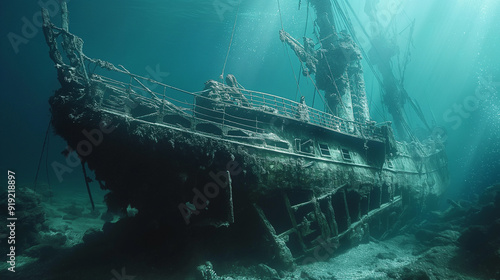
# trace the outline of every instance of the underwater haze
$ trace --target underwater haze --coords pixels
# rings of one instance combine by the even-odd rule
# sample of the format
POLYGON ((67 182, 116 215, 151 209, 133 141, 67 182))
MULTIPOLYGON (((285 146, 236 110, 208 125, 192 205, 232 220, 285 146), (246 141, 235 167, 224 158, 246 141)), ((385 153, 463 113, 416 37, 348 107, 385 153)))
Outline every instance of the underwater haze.
MULTIPOLYGON (((68 2, 69 16, 69 30, 84 40, 83 50, 87 56, 123 65, 129 71, 190 92, 200 92, 208 79, 218 80, 220 75, 233 74, 244 88, 269 93, 296 101, 303 95, 308 105, 320 110, 326 109, 310 80, 302 76, 298 87, 301 65, 293 51, 281 42, 278 31, 282 28, 300 41, 303 36, 314 38, 314 13, 307 0, 120 0, 72 0, 68 2)), ((387 34, 397 34, 398 55, 393 60, 394 72, 405 58, 404 87, 408 94, 420 107, 433 132, 437 131, 445 143, 450 180, 450 184, 440 201, 440 210, 446 210, 450 204, 465 201, 471 204, 500 181, 500 0, 373 0, 381 14, 379 19, 387 34)), ((42 6, 48 8, 53 22, 60 27, 59 3, 55 0, 0 2, 0 82, 1 86, 0 119, 0 193, 8 189, 7 171, 15 171, 17 187, 33 188, 35 180, 39 190, 50 192, 41 198, 42 202, 52 201, 46 215, 52 231, 60 231, 63 220, 56 217, 73 214, 73 230, 80 232, 71 238, 58 235, 35 238, 74 245, 80 243, 88 226, 99 229, 104 222, 83 210, 90 209, 82 167, 74 167, 62 176, 54 170, 54 163, 68 162, 63 153, 68 144, 50 129, 46 138, 46 133, 51 117, 48 100, 61 86, 43 34, 40 10, 42 6)), ((411 241, 399 239, 385 245, 390 254, 371 243, 355 249, 358 253, 339 257, 326 264, 313 264, 296 277, 290 274, 262 272, 262 267, 243 276, 228 273, 232 278, 207 278, 213 279, 386 279, 369 266, 368 252, 374 252, 378 259, 408 264, 413 262, 412 253, 422 248, 400 245, 411 241), (358 271, 360 276, 356 278, 339 267, 358 271), (363 265, 352 267, 348 258, 359 260, 363 265), (259 278, 259 272, 268 275, 259 278), (337 267, 328 270, 328 265, 337 267)), ((383 102, 382 87, 367 60, 362 60, 371 118, 379 123, 393 120, 383 102)), ((368 0, 349 0, 350 8, 344 0, 338 0, 339 5, 350 19, 362 48, 369 50, 370 42, 366 35, 373 31, 366 9, 368 0)), ((106 275, 89 273, 88 279, 126 279, 119 260, 112 260, 106 275)), ((418 116, 407 103, 405 117, 416 135, 429 133, 418 116)), ((103 197, 106 193, 93 182, 92 189, 97 209, 106 213, 103 197)), ((7 266, 0 266, 2 279, 21 279, 26 275, 36 275, 36 265, 20 276, 7 271, 7 266)), ((37 260, 39 254, 18 258, 18 272, 37 260)), ((471 275, 463 274, 464 279, 480 279, 481 275, 472 270, 471 275)), ((138 279, 175 279, 169 278, 142 278, 140 273, 127 270, 138 279)), ((420 235, 410 239, 416 244, 429 237, 420 235)), ((8 240, 0 230, 0 245, 8 240)), ((6 253, 2 251, 0 260, 5 264, 6 253)), ((45 279, 64 279, 49 275, 45 279)), ((2 220, 7 210, 0 209, 2 220)), ((148 263, 139 267, 147 271, 148 263)), ((174 267, 168 272, 178 275, 174 267)))

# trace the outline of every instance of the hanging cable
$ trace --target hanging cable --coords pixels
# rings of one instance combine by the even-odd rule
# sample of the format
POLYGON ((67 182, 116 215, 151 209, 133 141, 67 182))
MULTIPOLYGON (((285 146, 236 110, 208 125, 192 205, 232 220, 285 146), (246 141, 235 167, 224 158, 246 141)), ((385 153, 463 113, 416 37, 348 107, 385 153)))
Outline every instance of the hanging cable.
POLYGON ((409 63, 411 55, 411 47, 413 44, 413 35, 415 23, 415 19, 411 24, 411 27, 409 32, 409 36, 406 53, 403 61, 403 65, 404 65, 400 75, 401 77, 401 84, 403 84, 405 79, 405 75, 407 66, 409 63))
POLYGON ((304 37, 306 37, 308 24, 309 16, 309 1, 307 1, 307 2, 306 6, 307 4, 306 17, 306 22, 304 32, 304 37))
MULTIPOLYGON (((283 42, 283 44, 284 50, 288 58, 289 63, 297 86, 298 92, 301 93, 300 88, 299 81, 300 81, 297 77, 294 70, 292 61, 291 60, 290 55, 288 51, 288 49, 285 44, 285 42, 283 42)), ((303 68, 302 61, 301 63, 301 69, 303 68)), ((297 95, 296 93, 296 97, 295 101, 297 101, 297 95)), ((300 59, 299 60, 300 62, 300 59)), ((299 77, 300 79, 300 76, 299 77)))
POLYGON ((47 146, 45 154, 46 154, 45 160, 46 170, 46 177, 48 186, 49 194, 50 194, 49 198, 49 202, 52 203, 52 192, 50 180, 49 171, 48 165, 49 167, 48 160, 50 144, 50 134, 51 133, 47 134, 47 146))
POLYGON ((301 75, 302 77, 301 73, 303 72, 302 66, 301 64, 299 71, 299 75, 297 83, 297 87, 294 101, 296 101, 297 103, 298 99, 296 98, 298 98, 298 94, 300 90, 300 85, 301 75))
POLYGON ((37 182, 38 178, 39 171, 41 164, 47 141, 50 128, 52 119, 52 117, 49 121, 46 131, 44 140, 43 144, 42 149, 39 160, 35 177, 33 190, 34 189, 36 191, 37 182))
POLYGON ((92 207, 93 210, 95 210, 95 206, 90 189, 89 184, 90 179, 87 175, 85 165, 85 161, 82 161, 81 165, 82 167, 84 177, 89 197, 92 207))
MULTIPOLYGON (((238 5, 234 23, 233 27, 230 41, 226 55, 222 71, 220 77, 221 80, 224 81, 224 74, 228 58, 232 43, 235 31, 239 10, 239 3, 238 5)), ((240 2, 241 4, 241 1, 240 2)))
POLYGON ((314 108, 315 100, 316 92, 316 88, 315 87, 313 95, 313 99, 312 106, 310 106, 314 108))
MULTIPOLYGON (((296 90, 295 101, 298 101, 298 93, 300 90, 300 86, 301 74, 303 70, 303 68, 302 64, 301 64, 299 72, 298 85, 296 90)), ((303 37, 305 38, 307 34, 307 30, 309 17, 309 1, 305 4, 307 5, 306 18, 306 22, 305 26, 304 33, 303 37)), ((314 96, 313 99, 314 101, 314 96)), ((299 5, 300 7, 300 4, 299 5)), ((314 105, 314 102, 313 103, 314 105)))
MULTIPOLYGON (((291 69, 297 86, 298 91, 296 92, 295 102, 296 100, 297 102, 297 92, 299 92, 300 94, 300 85, 299 80, 300 82, 300 75, 298 80, 297 77, 295 73, 288 49, 285 45, 285 42, 282 42, 283 46, 283 47, 288 58, 291 69)), ((282 31, 284 31, 283 23, 282 18, 280 4, 279 0, 277 0, 278 8, 278 9, 282 31)), ((302 67, 304 67, 301 61, 301 69, 306 69, 302 67)))
POLYGON ((281 12, 280 4, 279 0, 277 0, 278 7, 279 17, 280 17, 281 29, 284 30, 282 17, 281 12))

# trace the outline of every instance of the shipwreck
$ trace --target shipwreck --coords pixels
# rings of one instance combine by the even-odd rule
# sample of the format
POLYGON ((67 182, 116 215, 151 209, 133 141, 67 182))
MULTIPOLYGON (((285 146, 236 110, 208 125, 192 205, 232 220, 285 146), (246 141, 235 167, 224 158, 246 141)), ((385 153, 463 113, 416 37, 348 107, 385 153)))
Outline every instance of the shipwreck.
POLYGON ((250 248, 255 240, 265 240, 270 262, 287 267, 309 259, 324 243, 337 244, 330 249, 352 246, 369 236, 381 237, 396 225, 402 226, 409 217, 423 211, 435 203, 448 184, 447 159, 442 143, 424 144, 416 139, 397 141, 389 122, 377 124, 370 117, 361 62, 363 55, 351 33, 337 31, 334 18, 339 12, 330 0, 310 0, 308 4, 316 11, 317 40, 306 38, 302 44, 283 29, 279 31, 279 39, 296 54, 302 65, 302 74, 312 81, 318 93, 324 93, 325 111, 312 108, 303 99, 298 102, 272 94, 246 89, 240 86, 233 75, 227 75, 224 80, 208 80, 200 92, 191 92, 129 72, 125 67, 102 60, 88 57, 83 53, 83 40, 70 32, 66 4, 62 1, 62 27, 52 24, 47 11, 43 10, 43 29, 61 86, 50 99, 53 128, 81 158, 82 164, 92 170, 101 188, 109 190, 105 200, 110 211, 126 211, 127 207, 137 208, 139 218, 155 220, 177 237, 200 228, 238 228, 250 248), (153 91, 146 85, 156 85, 153 91))

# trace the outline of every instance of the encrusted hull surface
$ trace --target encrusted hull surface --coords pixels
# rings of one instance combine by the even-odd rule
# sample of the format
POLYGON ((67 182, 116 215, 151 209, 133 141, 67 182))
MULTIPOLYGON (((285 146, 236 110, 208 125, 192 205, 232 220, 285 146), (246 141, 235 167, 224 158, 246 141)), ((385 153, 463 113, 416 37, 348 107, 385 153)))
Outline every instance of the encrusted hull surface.
MULTIPOLYGON (((278 254, 285 255, 284 259, 302 259, 318 245, 317 237, 350 243, 362 240, 368 233, 381 235, 400 219, 404 208, 421 212, 440 195, 447 183, 446 155, 441 151, 423 158, 412 155, 408 144, 397 143, 398 155, 386 156, 386 142, 371 141, 372 149, 381 149, 383 153, 375 153, 371 162, 363 140, 334 133, 311 138, 314 143, 312 151, 299 152, 293 147, 279 147, 262 142, 235 139, 163 122, 156 122, 158 116, 148 121, 135 118, 121 110, 113 110, 101 105, 106 95, 99 84, 86 88, 61 88, 50 101, 53 115, 53 123, 56 133, 66 139, 69 145, 95 173, 96 178, 109 193, 106 199, 110 210, 124 211, 129 205, 138 209, 141 216, 159 220, 181 231, 187 230, 194 225, 228 225, 236 221, 240 227, 254 227, 247 215, 254 215, 265 221, 264 226, 275 241, 278 254), (319 143, 326 145, 329 152, 322 151, 319 143), (382 165, 376 158, 382 155, 382 165)), ((271 130, 290 131, 302 127, 301 138, 312 136, 307 130, 310 124, 289 122, 276 128, 278 122, 273 121, 271 130)), ((312 135, 319 132, 314 128, 312 135)))

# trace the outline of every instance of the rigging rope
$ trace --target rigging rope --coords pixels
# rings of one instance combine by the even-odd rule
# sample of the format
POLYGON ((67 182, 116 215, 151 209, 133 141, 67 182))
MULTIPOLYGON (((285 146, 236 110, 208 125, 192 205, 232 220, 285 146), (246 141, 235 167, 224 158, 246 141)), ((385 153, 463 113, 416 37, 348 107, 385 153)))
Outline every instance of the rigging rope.
POLYGON ((316 92, 316 88, 314 89, 313 100, 311 108, 312 106, 314 109, 315 100, 316 92))
MULTIPOLYGON (((309 18, 309 10, 310 6, 309 5, 309 0, 307 3, 306 26, 305 24, 304 34, 304 37, 306 37, 308 24, 309 18)), ((321 98, 321 94, 317 91, 317 88, 315 84, 314 86, 313 98, 312 107, 314 108, 316 94, 317 92, 320 96, 321 98)), ((313 34, 315 30, 314 25, 313 24, 313 34)), ((303 67, 301 63, 301 68, 303 67)))
POLYGON ((304 37, 306 36, 308 24, 309 16, 309 0, 307 3, 306 18, 306 23, 304 31, 304 37))
MULTIPOLYGON (((285 45, 285 42, 282 42, 283 47, 286 54, 288 58, 293 75, 297 86, 298 92, 300 92, 300 72, 299 75, 299 79, 297 79, 297 77, 295 73, 288 49, 285 45)), ((282 18, 280 4, 279 0, 277 0, 279 16, 280 16, 280 21, 282 30, 284 31, 283 23, 282 18)), ((297 101, 297 91, 296 94, 295 101, 297 101)), ((301 69, 303 68, 302 61, 301 63, 301 69)))
POLYGON ((303 72, 302 66, 301 64, 299 71, 299 77, 297 82, 297 86, 296 93, 294 101, 298 101, 297 96, 298 98, 298 94, 300 90, 300 85, 301 75, 302 77, 301 73, 303 72))
POLYGON ((400 75, 401 77, 401 84, 403 84, 405 79, 405 74, 407 66, 409 63, 411 55, 411 47, 413 44, 413 39, 412 41, 415 23, 415 20, 412 21, 411 26, 409 33, 409 38, 407 46, 407 48, 403 64, 404 65, 400 75))
MULTIPOLYGON (((329 114, 335 115, 331 109, 326 101, 320 93, 320 92, 316 84, 308 72, 307 76, 311 81, 313 84, 315 88, 315 91, 317 91, 324 104, 326 109, 325 111, 331 113, 329 114)), ((301 62, 302 67, 304 67, 303 63, 299 58, 300 64, 301 62)))
MULTIPOLYGON (((354 31, 354 27, 350 24, 349 29, 353 39, 357 44, 359 47, 361 51, 363 56, 367 62, 373 74, 378 81, 381 86, 383 86, 383 84, 382 80, 379 76, 379 75, 376 71, 373 66, 373 63, 371 63, 371 60, 364 49, 359 42, 359 41, 354 31)), ((356 20, 360 26, 362 31, 368 39, 370 37, 364 28, 363 25, 360 20, 357 16, 349 2, 345 0, 345 2, 351 11, 356 20)), ((374 49, 378 54, 378 49, 374 47, 374 49)), ((346 18, 345 14, 341 14, 346 18)))
POLYGON ((281 12, 280 4, 279 0, 277 0, 278 8, 279 15, 280 17, 281 29, 284 30, 282 17, 281 12))
POLYGON ((41 164, 41 160, 42 162, 43 155, 47 141, 50 128, 52 119, 52 116, 51 119, 50 119, 47 127, 43 144, 42 149, 39 160, 35 177, 33 190, 34 189, 36 191, 37 182, 38 178, 39 171, 41 164))
MULTIPOLYGON (((306 22, 305 26, 304 33, 303 37, 305 38, 307 33, 308 22, 309 18, 309 0, 306 5, 307 5, 306 18, 306 22)), ((300 85, 301 76, 300 73, 302 73, 303 69, 303 68, 302 64, 301 64, 299 72, 298 84, 300 85)), ((298 98, 298 92, 300 91, 300 87, 298 86, 296 91, 295 100, 296 101, 298 101, 297 96, 298 98)), ((314 106, 314 100, 315 96, 313 96, 313 108, 314 106)), ((317 91, 314 91, 314 95, 315 93, 317 91)), ((299 3, 299 7, 300 9, 300 5, 299 3)))
MULTIPOLYGON (((226 55, 225 60, 222 71, 220 77, 221 80, 224 81, 224 74, 228 58, 232 43, 236 25, 239 11, 239 3, 237 9, 234 23, 233 27, 230 41, 226 55)), ((241 4, 241 1, 240 2, 241 4)))
POLYGON ((48 159, 50 143, 50 134, 51 133, 47 134, 47 145, 45 162, 46 166, 46 174, 48 187, 50 196, 49 197, 49 202, 52 203, 52 193, 50 181, 48 163, 48 159))
MULTIPOLYGON (((310 79, 319 95, 325 105, 326 111, 334 115, 333 112, 321 94, 316 84, 308 72, 307 77, 310 79)), ((288 50, 289 49, 285 46, 285 42, 283 42, 283 46, 287 54, 294 77, 300 92, 300 90, 298 80, 295 74, 291 60, 288 50)), ((277 0, 281 26, 283 31, 285 31, 284 30, 281 11, 280 4, 279 0, 277 0)), ((302 61, 299 58, 299 62, 301 63, 301 69, 306 69, 302 61)))
MULTIPOLYGON (((288 49, 285 45, 285 42, 282 43, 286 54, 288 58, 293 75, 297 86, 298 92, 301 93, 300 88, 299 81, 300 81, 297 77, 294 70, 293 66, 288 49)), ((301 63, 301 69, 303 68, 302 61, 301 63)), ((295 101, 297 101, 297 93, 296 96, 295 101)), ((300 77, 300 72, 299 74, 299 79, 300 77)), ((300 62, 300 59, 299 60, 300 62)))
POLYGON ((89 185, 90 178, 87 175, 85 165, 85 161, 82 161, 81 165, 82 167, 84 177, 89 197, 92 207, 93 210, 95 210, 95 205, 92 196, 91 191, 89 185))

